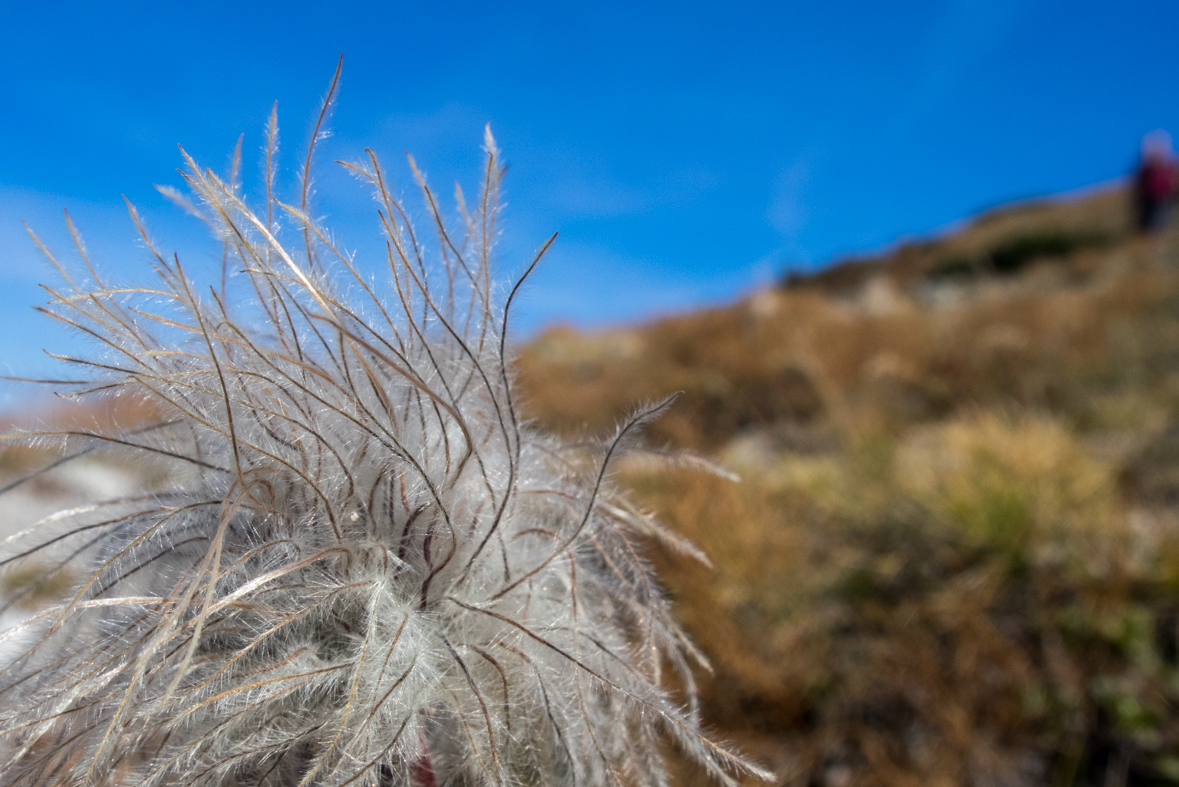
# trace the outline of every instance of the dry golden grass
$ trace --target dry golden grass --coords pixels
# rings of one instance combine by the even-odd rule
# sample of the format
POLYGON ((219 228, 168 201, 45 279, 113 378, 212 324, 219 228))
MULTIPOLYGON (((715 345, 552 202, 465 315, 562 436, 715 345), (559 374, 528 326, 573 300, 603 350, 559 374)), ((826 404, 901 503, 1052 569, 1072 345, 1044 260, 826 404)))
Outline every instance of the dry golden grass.
POLYGON ((769 466, 744 466, 742 484, 683 471, 669 482, 639 473, 629 478, 647 504, 667 513, 672 527, 699 543, 717 566, 707 583, 667 555, 657 560, 687 627, 714 661, 716 674, 703 685, 709 721, 779 768, 791 784, 835 782, 846 775, 857 784, 1084 784, 1084 772, 1106 768, 1122 746, 1133 749, 1135 773, 1160 773, 1179 742, 1175 672, 1175 550, 1159 550, 1156 533, 1135 531, 1127 518, 1112 466, 1095 461, 1062 424, 1042 417, 1006 418, 981 411, 896 440, 870 439, 833 459, 785 455, 769 466))
POLYGON ((1018 279, 989 279, 956 285, 929 284, 903 292, 883 273, 853 296, 833 295, 817 286, 762 293, 735 306, 663 320, 647 327, 585 336, 564 328, 552 329, 523 350, 519 363, 520 379, 529 393, 531 414, 546 425, 568 432, 608 429, 635 401, 684 392, 676 408, 651 428, 655 437, 681 447, 714 451, 742 430, 788 425, 796 438, 827 427, 897 426, 944 417, 964 405, 1020 405, 1080 414, 1104 379, 1147 376, 1149 385, 1171 385, 1164 367, 1179 326, 1170 310, 1179 287, 1176 271, 1159 265, 1160 245, 1136 240, 1107 251, 1096 269, 1072 276, 1072 264, 1088 260, 1089 252, 1034 266, 1018 279), (953 305, 943 305, 939 289, 952 288, 953 305))
POLYGON ((702 686, 706 720, 777 770, 790 785, 1139 785, 1179 783, 1179 259, 1176 238, 1126 238, 1117 193, 1103 193, 1085 202, 997 212, 958 235, 843 273, 753 297, 734 306, 593 336, 555 328, 525 349, 519 368, 533 418, 564 433, 602 432, 636 401, 684 391, 681 401, 651 428, 657 442, 704 452, 742 475, 741 484, 686 470, 659 477, 636 465, 624 474, 643 502, 709 553, 716 569, 706 581, 671 554, 653 551, 681 619, 716 668, 702 686), (934 261, 1045 232, 1101 227, 1109 242, 1030 262, 1014 275, 933 276, 934 261))

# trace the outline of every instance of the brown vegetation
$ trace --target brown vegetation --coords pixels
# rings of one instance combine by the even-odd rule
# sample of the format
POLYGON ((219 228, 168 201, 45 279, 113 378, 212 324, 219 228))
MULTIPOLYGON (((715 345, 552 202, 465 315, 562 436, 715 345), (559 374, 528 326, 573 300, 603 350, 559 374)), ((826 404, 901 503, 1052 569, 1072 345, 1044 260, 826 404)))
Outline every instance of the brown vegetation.
POLYGON ((709 554, 717 569, 706 582, 672 555, 653 550, 681 618, 716 668, 702 686, 706 721, 774 767, 788 785, 1114 785, 1179 783, 1179 252, 1176 235, 1147 240, 1126 234, 1123 194, 1108 191, 1081 201, 1020 206, 985 216, 955 235, 765 292, 727 308, 591 335, 554 328, 525 349, 518 368, 533 418, 564 433, 604 430, 637 402, 683 391, 677 406, 650 428, 656 442, 706 453, 743 477, 740 484, 685 468, 667 477, 635 464, 622 471, 642 499, 709 554))

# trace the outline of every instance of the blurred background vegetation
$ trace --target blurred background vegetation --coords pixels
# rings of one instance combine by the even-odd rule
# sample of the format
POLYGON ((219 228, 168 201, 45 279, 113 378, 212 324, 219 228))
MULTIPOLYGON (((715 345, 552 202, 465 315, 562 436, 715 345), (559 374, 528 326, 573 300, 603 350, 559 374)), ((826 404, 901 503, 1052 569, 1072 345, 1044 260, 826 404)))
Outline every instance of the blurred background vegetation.
MULTIPOLYGON (((864 785, 1142 785, 1179 783, 1179 232, 1140 237, 1131 231, 1128 194, 1115 188, 1072 199, 1015 204, 981 215, 953 233, 781 282, 730 306, 592 334, 555 327, 523 346, 517 369, 531 419, 568 437, 607 431, 637 403, 681 391, 681 398, 649 431, 655 446, 692 451, 741 476, 738 482, 688 466, 671 469, 633 460, 616 472, 641 503, 707 551, 713 570, 650 546, 678 614, 715 669, 701 678, 705 723, 800 787, 864 785)), ((107 421, 136 424, 156 416, 131 400, 114 400, 48 411, 47 418, 70 429, 107 421)), ((85 495, 85 473, 47 475, 0 500, 38 511, 85 495)), ((67 589, 24 564, 0 576, 0 600, 32 610, 67 589)), ((0 454, 0 475, 10 479, 53 458, 45 451, 0 454)), ((102 488, 150 486, 164 482, 148 466, 124 468, 102 488)), ((702 783, 703 776, 689 764, 676 775, 684 785, 702 783)), ((82 462, 92 469, 110 462, 97 455, 82 462)))
POLYGON ((702 682, 708 724, 776 768, 789 785, 1135 785, 1179 783, 1179 245, 1175 232, 1147 238, 1130 232, 1127 194, 1115 188, 1077 199, 1012 205, 984 214, 953 234, 788 281, 731 306, 592 335, 554 328, 525 348, 518 368, 532 418, 566 435, 605 431, 636 402, 682 391, 682 398, 649 432, 655 444, 700 452, 740 475, 740 483, 686 468, 668 473, 635 463, 619 473, 646 505, 703 548, 716 566, 708 575, 674 555, 652 551, 680 615, 716 670, 702 682))

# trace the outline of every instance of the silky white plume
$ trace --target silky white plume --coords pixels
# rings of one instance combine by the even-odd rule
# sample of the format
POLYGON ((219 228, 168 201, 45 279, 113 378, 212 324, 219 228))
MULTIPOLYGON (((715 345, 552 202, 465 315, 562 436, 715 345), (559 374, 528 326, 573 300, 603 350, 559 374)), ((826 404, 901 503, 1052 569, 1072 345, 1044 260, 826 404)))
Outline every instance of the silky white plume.
POLYGON ((698 727, 689 658, 699 658, 674 621, 637 544, 638 538, 663 538, 680 550, 693 550, 636 509, 609 480, 609 469, 662 404, 639 411, 601 445, 564 445, 520 420, 506 348, 506 318, 517 289, 497 304, 489 261, 496 232, 501 159, 488 130, 483 189, 453 230, 412 160, 432 231, 416 234, 374 154, 346 166, 373 189, 387 253, 387 283, 371 284, 308 213, 310 150, 297 204, 283 204, 270 192, 278 127, 272 116, 266 150, 266 205, 248 208, 233 176, 223 179, 186 157, 189 196, 170 195, 206 220, 226 247, 230 275, 215 288, 197 287, 177 259, 158 250, 131 209, 154 259, 158 284, 150 288, 109 285, 88 265, 87 282, 67 277, 47 311, 101 343, 99 356, 69 362, 87 371, 90 395, 142 397, 165 417, 132 430, 54 432, 20 438, 60 439, 68 457, 109 445, 151 456, 171 478, 168 488, 75 511, 6 548, 5 563, 38 555, 84 575, 71 597, 11 635, 24 643, 0 676, 0 785, 534 785, 665 784, 664 743, 669 739, 723 782, 762 771, 705 738, 698 727), (676 668, 686 699, 678 705, 660 677, 663 664, 676 668))

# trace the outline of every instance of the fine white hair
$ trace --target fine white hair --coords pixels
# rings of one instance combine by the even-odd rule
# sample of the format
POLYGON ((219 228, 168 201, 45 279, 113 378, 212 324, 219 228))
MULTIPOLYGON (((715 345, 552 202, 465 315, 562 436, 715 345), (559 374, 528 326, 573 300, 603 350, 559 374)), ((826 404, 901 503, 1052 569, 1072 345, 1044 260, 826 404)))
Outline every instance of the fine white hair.
POLYGON ((227 249, 229 274, 216 287, 197 287, 176 256, 161 252, 130 208, 159 276, 155 286, 121 286, 100 278, 70 224, 87 269, 52 292, 48 313, 96 339, 101 353, 67 361, 82 370, 76 395, 129 397, 148 401, 161 418, 129 430, 45 430, 21 440, 59 440, 66 460, 101 447, 145 454, 167 472, 166 488, 78 509, 4 547, 4 564, 40 555, 54 572, 72 566, 83 578, 66 599, 8 635, 23 642, 0 673, 0 785, 525 785, 666 784, 664 745, 668 739, 722 783, 765 772, 701 734, 690 660, 704 663, 676 623, 638 544, 654 537, 691 556, 697 551, 635 507, 609 479, 613 461, 636 448, 636 434, 666 403, 641 408, 602 443, 565 444, 521 420, 506 345, 508 313, 520 282, 497 304, 490 263, 499 208, 500 154, 488 128, 482 188, 473 206, 457 192, 459 227, 453 229, 411 158, 431 231, 417 233, 374 154, 346 167, 374 190, 387 256, 388 282, 372 284, 308 212, 310 155, 335 91, 334 79, 308 150, 299 199, 283 204, 271 193, 278 126, 273 112, 266 137, 266 206, 249 208, 233 174, 225 180, 184 155, 190 195, 168 194, 207 222, 227 249), (682 694, 670 692, 660 671, 674 668, 682 694))

